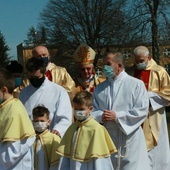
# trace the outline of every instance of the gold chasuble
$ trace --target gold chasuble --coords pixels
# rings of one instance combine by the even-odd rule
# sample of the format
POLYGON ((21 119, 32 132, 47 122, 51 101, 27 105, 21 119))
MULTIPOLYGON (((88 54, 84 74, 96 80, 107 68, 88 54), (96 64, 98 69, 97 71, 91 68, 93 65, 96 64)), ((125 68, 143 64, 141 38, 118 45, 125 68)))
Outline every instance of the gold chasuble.
POLYGON ((25 108, 22 103, 18 99, 14 98, 11 98, 0 105, 0 129, 1 131, 0 136, 0 140, 1 142, 12 141, 16 141, 31 137, 35 136, 35 132, 31 122, 29 118, 25 108))
POLYGON ((62 156, 72 159, 76 161, 84 162, 88 161, 92 158, 101 158, 108 157, 113 153, 117 151, 115 146, 112 141, 106 129, 96 121, 92 118, 91 118, 81 122, 77 121, 70 126, 63 137, 59 146, 57 150, 57 153, 62 156), (75 142, 72 141, 74 140, 75 142))
POLYGON ((60 156, 55 152, 59 145, 60 141, 60 137, 54 134, 52 134, 48 129, 46 130, 42 133, 38 135, 37 133, 36 138, 36 140, 34 146, 35 153, 34 156, 34 166, 35 170, 37 170, 38 166, 37 168, 37 161, 41 161, 42 160, 38 160, 36 156, 36 145, 38 140, 40 140, 42 145, 42 147, 44 151, 46 162, 46 163, 48 166, 49 167, 54 164, 58 163, 60 158, 60 156))
POLYGON ((53 82, 65 88, 67 91, 70 97, 70 94, 73 98, 75 89, 75 84, 73 80, 69 74, 67 72, 65 68, 58 66, 57 66, 53 63, 49 63, 47 67, 47 71, 48 69, 51 73, 52 77, 52 82, 53 82))
MULTIPOLYGON (((170 103, 170 79, 168 74, 164 69, 164 68, 156 64, 156 62, 152 59, 151 59, 148 64, 145 70, 139 71, 134 70, 134 75, 135 77, 140 79, 143 80, 147 90, 151 92, 157 93, 160 96, 169 101, 169 105, 170 103)), ((149 151, 150 150, 155 146, 158 144, 159 135, 162 121, 162 115, 164 111, 164 108, 159 109, 155 111, 154 112, 150 106, 148 116, 143 125, 143 130, 145 135, 147 147, 149 151)))

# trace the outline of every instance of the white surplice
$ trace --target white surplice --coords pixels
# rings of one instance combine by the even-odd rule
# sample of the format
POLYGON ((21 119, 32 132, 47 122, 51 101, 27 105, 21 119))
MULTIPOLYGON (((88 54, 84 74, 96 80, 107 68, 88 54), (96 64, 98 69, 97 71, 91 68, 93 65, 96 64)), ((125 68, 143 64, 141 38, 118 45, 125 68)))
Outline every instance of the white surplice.
MULTIPOLYGON (((92 158, 88 161, 86 161, 82 162, 61 156, 59 163, 58 170, 105 170, 114 170, 113 165, 112 167, 111 157, 96 158, 97 157, 92 158)), ((72 155, 76 147, 78 139, 78 129, 76 130, 72 138, 72 155)), ((91 117, 92 116, 88 117, 86 121, 90 119, 91 117)), ((86 147, 88 146, 83 146, 82 144, 82 147, 86 147)))
POLYGON ((33 170, 34 168, 33 161, 34 163, 33 157, 34 159, 33 152, 33 147, 32 147, 35 140, 35 137, 31 137, 33 138, 29 138, 21 140, 14 142, 5 142, 1 143, 0 141, 0 170, 33 170))
POLYGON ((50 113, 50 119, 51 121, 50 126, 50 130, 54 129, 58 131, 59 132, 61 136, 63 136, 65 132, 70 125, 72 121, 72 109, 69 97, 66 90, 62 87, 50 81, 46 78, 42 85, 38 88, 33 87, 31 84, 29 85, 21 91, 19 98, 26 108, 26 109, 31 120, 32 120, 32 110, 38 105, 42 104, 47 108, 49 109, 50 113))
POLYGON ((37 164, 38 168, 36 169, 41 170, 58 170, 58 164, 50 165, 52 166, 48 167, 47 162, 45 156, 44 149, 40 140, 38 140, 37 143, 36 151, 38 162, 37 160, 38 166, 37 164))
POLYGON ((112 164, 111 166, 111 161, 110 157, 104 158, 93 158, 89 161, 87 162, 83 162, 75 161, 65 157, 61 157, 60 160, 59 165, 59 169, 57 170, 114 170, 112 164))
POLYGON ((150 158, 150 163, 152 170, 170 170, 170 154, 169 141, 167 127, 166 115, 165 108, 169 101, 168 101, 157 94, 153 92, 148 92, 150 101, 151 107, 150 109, 153 111, 158 111, 161 115, 162 113, 162 119, 161 126, 159 134, 159 138, 157 146, 156 146, 148 152, 149 160, 150 158))
POLYGON ((111 155, 112 162, 115 170, 150 170, 149 160, 148 158, 146 145, 144 135, 141 126, 147 116, 148 112, 149 101, 147 92, 143 82, 137 79, 130 76, 125 72, 123 70, 116 78, 111 80, 107 80, 96 87, 93 94, 94 100, 93 106, 94 108, 92 114, 97 121, 102 122, 102 115, 104 110, 111 110, 116 112, 116 122, 109 121, 105 122, 104 125, 108 131, 114 143, 118 150, 118 153, 111 155))

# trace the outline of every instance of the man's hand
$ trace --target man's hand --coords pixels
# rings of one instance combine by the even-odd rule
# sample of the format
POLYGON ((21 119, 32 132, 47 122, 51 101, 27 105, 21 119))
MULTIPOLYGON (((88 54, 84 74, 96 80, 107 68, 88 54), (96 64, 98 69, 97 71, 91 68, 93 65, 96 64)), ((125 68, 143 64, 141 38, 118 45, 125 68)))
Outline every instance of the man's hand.
POLYGON ((61 139, 61 137, 60 133, 56 130, 52 130, 52 133, 58 135, 61 139))
POLYGON ((102 120, 103 122, 108 121, 116 121, 116 113, 113 111, 108 110, 104 110, 104 112, 102 116, 102 120))

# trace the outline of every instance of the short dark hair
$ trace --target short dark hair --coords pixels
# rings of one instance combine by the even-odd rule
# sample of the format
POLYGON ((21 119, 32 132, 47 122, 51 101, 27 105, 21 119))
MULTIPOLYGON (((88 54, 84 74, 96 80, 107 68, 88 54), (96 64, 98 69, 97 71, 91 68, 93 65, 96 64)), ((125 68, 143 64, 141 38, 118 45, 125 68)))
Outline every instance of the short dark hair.
POLYGON ((8 90, 8 93, 11 94, 12 94, 15 87, 15 83, 14 78, 10 72, 5 69, 0 69, 0 89, 5 86, 8 90))
POLYGON ((43 75, 46 71, 46 66, 42 58, 43 57, 32 57, 28 59, 26 65, 26 67, 27 71, 32 72, 39 70, 40 70, 40 71, 43 75))
POLYGON ((88 107, 92 106, 92 94, 90 92, 86 91, 80 91, 82 92, 78 92, 73 99, 73 102, 77 104, 84 105, 88 106, 88 107))
POLYGON ((34 108, 32 112, 34 118, 35 117, 43 117, 45 114, 49 120, 49 116, 50 112, 44 105, 38 105, 38 106, 34 108))
POLYGON ((21 73, 22 75, 23 70, 23 66, 20 64, 15 60, 14 61, 10 61, 12 62, 6 66, 6 68, 9 72, 14 73, 21 73))

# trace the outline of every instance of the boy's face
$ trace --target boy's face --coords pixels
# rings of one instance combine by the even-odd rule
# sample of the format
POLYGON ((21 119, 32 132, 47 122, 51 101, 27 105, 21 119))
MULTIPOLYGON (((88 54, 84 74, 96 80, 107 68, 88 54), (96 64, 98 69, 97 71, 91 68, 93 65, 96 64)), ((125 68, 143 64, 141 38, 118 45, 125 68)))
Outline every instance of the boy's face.
POLYGON ((48 119, 46 114, 43 115, 45 116, 39 117, 33 116, 33 122, 46 122, 48 127, 50 124, 50 120, 48 119))
POLYGON ((45 115, 41 117, 33 116, 33 125, 36 132, 37 133, 39 134, 46 130, 50 124, 50 120, 48 119, 46 114, 43 114, 45 115))
POLYGON ((74 109, 75 110, 82 111, 86 111, 86 117, 88 117, 89 116, 91 112, 93 107, 91 106, 89 107, 85 105, 81 105, 76 103, 73 103, 74 109))

